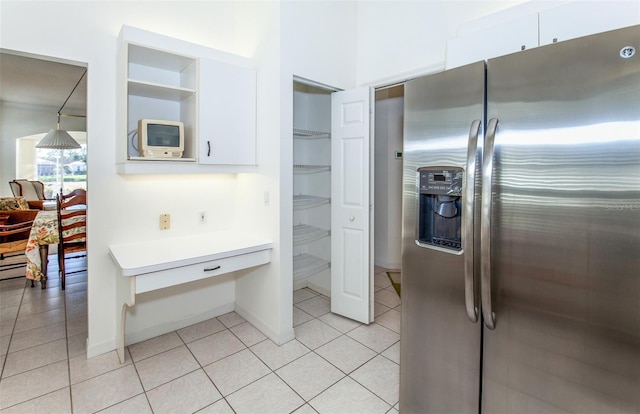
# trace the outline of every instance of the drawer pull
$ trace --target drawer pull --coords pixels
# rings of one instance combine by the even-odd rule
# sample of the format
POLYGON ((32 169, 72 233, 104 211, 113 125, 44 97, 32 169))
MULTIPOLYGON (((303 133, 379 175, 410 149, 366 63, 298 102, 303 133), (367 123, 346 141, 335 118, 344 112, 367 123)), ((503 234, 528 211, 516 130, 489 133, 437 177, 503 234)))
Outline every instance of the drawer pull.
POLYGON ((218 265, 218 266, 211 268, 205 268, 204 271, 206 272, 213 271, 217 270, 221 268, 222 267, 218 265))

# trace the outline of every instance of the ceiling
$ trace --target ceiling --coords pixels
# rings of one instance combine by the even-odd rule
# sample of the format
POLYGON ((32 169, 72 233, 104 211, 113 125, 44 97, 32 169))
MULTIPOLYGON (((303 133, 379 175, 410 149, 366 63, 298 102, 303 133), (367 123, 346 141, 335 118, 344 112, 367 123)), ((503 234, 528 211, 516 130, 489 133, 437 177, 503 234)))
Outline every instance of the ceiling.
POLYGON ((0 102, 29 105, 50 106, 59 109, 82 77, 82 80, 60 113, 67 114, 77 114, 86 115, 86 75, 81 77, 86 68, 82 66, 78 66, 41 59, 23 56, 2 51, 0 55, 0 102))

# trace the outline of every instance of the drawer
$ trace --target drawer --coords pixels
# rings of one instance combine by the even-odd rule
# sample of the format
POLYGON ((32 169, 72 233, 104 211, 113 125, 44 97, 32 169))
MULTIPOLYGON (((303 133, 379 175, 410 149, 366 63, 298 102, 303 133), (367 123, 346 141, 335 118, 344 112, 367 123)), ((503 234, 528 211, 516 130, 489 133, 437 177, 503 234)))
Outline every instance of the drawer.
POLYGON ((271 249, 258 251, 190 265, 135 276, 135 293, 137 294, 203 279, 213 277, 264 264, 269 263, 271 259, 271 249))

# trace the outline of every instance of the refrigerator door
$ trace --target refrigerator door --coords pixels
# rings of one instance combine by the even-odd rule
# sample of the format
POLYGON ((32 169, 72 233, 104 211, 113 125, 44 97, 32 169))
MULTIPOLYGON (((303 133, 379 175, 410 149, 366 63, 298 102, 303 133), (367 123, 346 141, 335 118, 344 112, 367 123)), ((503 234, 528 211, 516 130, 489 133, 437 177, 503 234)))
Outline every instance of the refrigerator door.
POLYGON ((640 26, 567 41, 487 61, 487 120, 496 119, 497 129, 495 136, 489 211, 492 225, 490 231, 491 261, 489 267, 491 304, 495 317, 495 330, 484 329, 483 341, 482 413, 640 413, 640 54, 633 54, 633 48, 640 51, 640 26))
POLYGON ((400 413, 478 413, 479 404, 481 325, 477 322, 478 304, 474 276, 474 233, 473 206, 479 199, 479 155, 482 144, 482 129, 485 67, 483 62, 409 81, 405 85, 404 153, 403 158, 403 237, 400 396, 400 413), (449 194, 427 194, 428 181, 439 183, 436 187, 450 186, 453 192, 449 194), (451 238, 448 242, 429 237, 434 233, 451 238), (421 206, 421 200, 432 204, 421 206), (420 181, 426 184, 421 190, 420 181))

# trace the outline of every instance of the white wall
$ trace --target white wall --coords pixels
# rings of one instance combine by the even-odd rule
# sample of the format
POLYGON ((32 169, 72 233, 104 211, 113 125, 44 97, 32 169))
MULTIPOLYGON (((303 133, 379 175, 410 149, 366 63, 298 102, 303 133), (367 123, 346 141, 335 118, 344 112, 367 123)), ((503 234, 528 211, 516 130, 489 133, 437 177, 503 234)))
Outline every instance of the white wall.
POLYGON ((320 1, 318 2, 282 2, 281 7, 281 22, 280 123, 281 128, 280 143, 280 218, 281 262, 282 281, 281 288, 282 324, 292 326, 292 293, 293 287, 292 272, 293 268, 292 257, 292 219, 293 175, 292 171, 293 155, 293 75, 297 76, 339 89, 355 88, 356 62, 356 38, 357 6, 356 2, 338 2, 320 1))
POLYGON ((358 1, 358 70, 357 79, 359 85, 380 85, 404 80, 444 69, 447 40, 460 36, 470 35, 503 23, 519 16, 540 12, 549 25, 555 25, 558 30, 553 36, 545 32, 545 24, 540 26, 540 41, 545 45, 550 37, 556 37, 560 40, 637 24, 640 18, 638 1, 628 0, 501 0, 487 1, 483 0, 451 1, 383 1, 358 1))
MULTIPOLYGON (((269 62, 265 77, 262 72, 260 95, 259 121, 260 157, 269 166, 268 151, 278 151, 263 143, 266 139, 277 143, 277 109, 274 117, 264 103, 278 101, 277 92, 277 64, 270 61, 272 55, 260 51, 278 47, 279 36, 252 29, 254 23, 265 29, 256 11, 271 9, 278 5, 226 2, 20 2, 2 1, 1 6, 0 37, 3 48, 88 63, 88 172, 89 176, 88 259, 89 274, 88 293, 88 346, 89 356, 115 349, 115 319, 120 316, 114 300, 122 281, 108 255, 108 245, 116 243, 167 237, 230 227, 237 223, 251 225, 269 221, 269 214, 277 217, 277 205, 266 213, 257 209, 254 187, 278 189, 273 178, 257 176, 248 178, 231 175, 164 176, 123 176, 115 174, 116 111, 118 107, 115 96, 116 39, 122 23, 248 57, 255 56, 269 62), (172 230, 163 232, 158 231, 157 218, 160 212, 172 213, 172 230), (196 213, 205 209, 209 217, 205 226, 198 223, 196 213), (236 197, 247 204, 237 210, 236 197)), ((207 313, 233 303, 235 292, 234 280, 223 280, 185 285, 178 290, 177 295, 167 295, 163 292, 141 296, 137 305, 127 319, 127 331, 139 339, 152 334, 148 329, 162 324, 166 327, 207 317, 207 313)), ((276 315, 280 297, 270 297, 266 298, 258 309, 276 315)), ((279 276, 276 268, 275 275, 269 273, 265 281, 270 289, 279 276)), ((266 225, 258 225, 258 231, 269 234, 273 231, 266 225)), ((266 320, 276 332, 281 328, 271 320, 266 320)), ((259 290, 254 295, 264 295, 259 290)))
POLYGON ((281 61, 280 28, 280 4, 275 2, 244 3, 238 2, 247 24, 237 28, 240 35, 251 39, 254 58, 260 63, 258 75, 258 159, 260 175, 242 174, 237 177, 238 184, 236 211, 238 227, 269 237, 274 241, 271 266, 239 273, 236 279, 236 310, 276 342, 282 343, 293 338, 290 303, 286 305, 287 298, 292 294, 285 289, 288 283, 281 271, 282 244, 279 225, 281 212, 280 196, 281 190, 279 178, 281 157, 280 139, 281 135, 279 96, 281 88, 280 71, 281 61))
POLYGON ((402 152, 403 144, 403 127, 404 107, 403 86, 398 86, 376 92, 375 115, 375 180, 374 203, 375 207, 374 222, 374 265, 390 269, 400 269, 401 263, 401 245, 402 219, 401 215, 402 185, 402 159, 395 159, 395 152, 402 152))
POLYGON ((444 67, 446 43, 448 39, 456 36, 458 26, 462 23, 524 2, 521 0, 505 0, 487 1, 358 1, 358 37, 357 54, 358 58, 357 83, 361 85, 377 85, 399 81, 440 70, 444 67))

